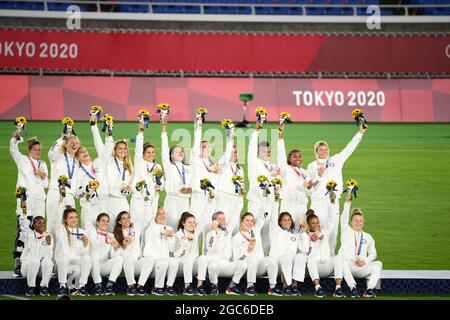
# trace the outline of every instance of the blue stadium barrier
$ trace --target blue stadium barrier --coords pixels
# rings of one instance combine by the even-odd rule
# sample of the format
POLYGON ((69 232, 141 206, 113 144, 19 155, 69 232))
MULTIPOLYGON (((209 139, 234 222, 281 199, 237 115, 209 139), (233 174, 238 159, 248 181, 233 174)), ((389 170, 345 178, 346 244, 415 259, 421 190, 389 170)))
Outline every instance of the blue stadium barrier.
MULTIPOLYGON (((403 295, 407 294, 416 295, 420 294, 431 295, 450 295, 450 278, 447 271, 425 271, 411 270, 407 271, 395 270, 384 270, 377 291, 378 295, 403 295), (421 275, 425 273, 430 273, 426 276, 421 275), (443 272, 444 276, 438 275, 443 272)), ((11 271, 9 272, 0 272, 0 295, 23 295, 26 288, 26 278, 14 278, 11 271)), ((328 295, 332 295, 334 288, 334 279, 330 278, 320 279, 322 287, 328 295)), ((256 283, 255 288, 258 293, 266 293, 269 287, 267 278, 258 278, 256 283)), ((301 294, 308 294, 312 295, 314 291, 314 286, 310 279, 305 279, 305 281, 300 287, 301 294)), ((118 293, 125 293, 127 286, 126 281, 124 277, 118 277, 114 290, 118 293)), ((56 277, 53 277, 50 282, 49 287, 51 294, 56 294, 59 285, 56 277)), ((231 279, 225 278, 219 278, 219 286, 220 292, 224 292, 231 279)), ((179 293, 184 286, 183 279, 179 276, 174 283, 174 289, 179 293)), ((366 279, 356 279, 358 288, 363 291, 366 287, 366 279)), ((154 284, 154 280, 152 275, 145 286, 148 293, 154 284)), ((87 286, 89 292, 94 292, 94 285, 91 277, 90 277, 87 286)), ((349 296, 349 288, 344 282, 342 286, 346 295, 349 296)), ((241 279, 240 288, 245 288, 246 276, 241 279)), ((106 285, 108 279, 104 278, 103 285, 106 285)), ((196 282, 194 276, 194 283, 196 282)))
MULTIPOLYGON (((74 5, 74 3, 65 3, 51 2, 47 2, 48 10, 53 11, 67 11, 67 8, 72 5, 74 5)), ((84 5, 76 4, 80 9, 80 11, 86 11, 86 7, 84 5)))

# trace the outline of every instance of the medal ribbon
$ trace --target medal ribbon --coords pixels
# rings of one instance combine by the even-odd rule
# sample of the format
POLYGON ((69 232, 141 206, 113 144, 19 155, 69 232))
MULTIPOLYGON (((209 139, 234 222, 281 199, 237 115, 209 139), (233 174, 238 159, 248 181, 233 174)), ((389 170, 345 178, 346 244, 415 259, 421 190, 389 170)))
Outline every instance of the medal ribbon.
POLYGON ((125 168, 123 165, 123 171, 121 172, 117 158, 113 159, 115 160, 115 162, 117 169, 119 172, 119 174, 122 174, 122 178, 121 176, 122 182, 125 181, 125 168))
POLYGON ((357 257, 359 257, 361 252, 362 246, 363 237, 363 233, 361 231, 361 238, 360 236, 359 247, 357 242, 356 233, 355 236, 355 250, 357 257))
POLYGON ((69 161, 67 154, 68 153, 64 153, 66 165, 67 166, 67 170, 69 178, 69 179, 73 179, 72 178, 74 174, 75 164, 75 159, 73 159, 72 166, 72 170, 70 170, 69 161))
MULTIPOLYGON (((95 180, 96 180, 95 177, 90 174, 84 167, 80 162, 80 166, 79 166, 82 170, 90 179, 95 180)), ((91 170, 94 175, 96 174, 95 170, 92 164, 91 165, 91 170)))
POLYGON ((174 164, 177 169, 178 172, 181 178, 182 178, 183 184, 184 185, 186 184, 185 171, 183 163, 182 165, 182 169, 180 173, 180 170, 176 164, 174 164))

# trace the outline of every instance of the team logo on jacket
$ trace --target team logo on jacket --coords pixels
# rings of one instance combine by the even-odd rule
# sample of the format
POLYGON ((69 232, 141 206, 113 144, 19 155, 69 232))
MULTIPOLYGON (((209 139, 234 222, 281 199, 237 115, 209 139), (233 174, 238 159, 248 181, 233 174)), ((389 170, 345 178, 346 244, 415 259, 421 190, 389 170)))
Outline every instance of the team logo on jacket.
POLYGON ((295 236, 291 236, 291 241, 296 241, 297 239, 295 236))
POLYGON ((42 243, 43 246, 47 246, 48 245, 46 240, 45 239, 42 243))
POLYGON ((367 244, 367 239, 363 239, 362 242, 363 244, 367 244))
POLYGON ((335 163, 334 162, 330 162, 327 164, 331 167, 334 167, 335 165, 335 163))
POLYGON ((135 236, 135 232, 134 231, 130 231, 129 234, 129 236, 134 237, 135 236))

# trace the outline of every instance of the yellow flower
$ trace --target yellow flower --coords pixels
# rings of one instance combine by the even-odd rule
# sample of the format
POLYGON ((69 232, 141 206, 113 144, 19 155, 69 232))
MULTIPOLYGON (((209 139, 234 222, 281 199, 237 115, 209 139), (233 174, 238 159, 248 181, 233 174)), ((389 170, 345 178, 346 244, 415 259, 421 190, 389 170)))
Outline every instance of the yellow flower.
POLYGON ((358 117, 363 113, 361 109, 354 109, 352 112, 352 116, 354 119, 358 117))
POLYGON ((281 112, 280 114, 280 118, 283 118, 287 120, 291 120, 292 117, 291 114, 290 114, 287 112, 281 112))
POLYGON ((266 176, 262 175, 261 175, 257 177, 257 182, 261 184, 267 182, 268 180, 268 178, 266 176))
POLYGON ((67 182, 69 180, 67 176, 63 175, 62 174, 59 178, 60 181, 63 182, 67 182))
POLYGON ((162 103, 158 105, 157 108, 158 111, 163 110, 168 110, 170 109, 170 105, 166 103, 162 103))
POLYGON ((161 176, 163 175, 163 171, 160 169, 158 168, 153 171, 153 175, 157 176, 161 176))
POLYGON ((89 185, 91 188, 95 190, 99 188, 99 182, 95 180, 91 180, 90 182, 89 180, 89 185))
POLYGON ((24 187, 17 187, 16 190, 16 197, 20 197, 26 193, 26 188, 24 187))
POLYGON ((149 116, 150 114, 148 110, 144 109, 140 109, 138 112, 139 115, 142 116, 149 116))
POLYGON ((354 179, 349 179, 347 182, 347 186, 359 186, 359 183, 354 179))
POLYGON ((103 112, 104 110, 102 106, 98 105, 92 105, 90 108, 91 111, 98 111, 103 112))
POLYGON ((141 180, 137 182, 135 186, 135 187, 137 191, 141 191, 143 188, 147 186, 146 182, 145 180, 141 180))
POLYGON ((221 122, 221 126, 224 128, 229 128, 233 123, 233 121, 231 119, 227 118, 228 119, 223 119, 221 122))
POLYGON ((64 117, 61 122, 63 123, 61 124, 66 124, 72 126, 74 125, 74 120, 69 117, 64 117))
POLYGON ((281 187, 283 183, 281 179, 279 178, 273 178, 271 181, 271 183, 277 186, 281 187))
POLYGON ((242 182, 243 181, 243 177, 239 175, 236 175, 232 177, 232 182, 234 183, 236 181, 242 182))
POLYGON ((327 182, 326 187, 329 191, 330 190, 334 189, 337 185, 337 183, 335 181, 331 180, 327 182))
POLYGON ((26 124, 27 122, 26 118, 22 116, 16 118, 16 123, 26 124))
POLYGON ((267 112, 265 108, 261 107, 257 107, 255 110, 256 115, 262 115, 267 114, 267 112))
POLYGON ((103 117, 104 121, 106 121, 108 123, 112 123, 114 119, 112 115, 106 114, 105 113, 104 119, 103 117))
POLYGON ((196 113, 198 113, 203 115, 208 113, 208 110, 206 108, 200 107, 202 108, 198 108, 196 109, 196 113))

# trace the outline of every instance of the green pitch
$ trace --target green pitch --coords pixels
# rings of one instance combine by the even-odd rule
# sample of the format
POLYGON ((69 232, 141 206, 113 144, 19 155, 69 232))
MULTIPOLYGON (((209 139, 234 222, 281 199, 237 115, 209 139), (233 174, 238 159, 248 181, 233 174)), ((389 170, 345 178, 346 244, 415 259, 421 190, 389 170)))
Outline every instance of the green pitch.
MULTIPOLYGON (((354 205, 362 208, 366 216, 366 225, 365 230, 373 235, 376 241, 378 257, 383 263, 385 269, 424 269, 437 270, 450 269, 450 172, 449 168, 450 150, 450 124, 370 124, 369 129, 359 146, 344 167, 344 181, 353 177, 360 182, 360 191, 354 205)), ((9 141, 14 128, 12 121, 1 121, 0 126, 0 159, 1 167, 0 192, 1 214, 0 225, 0 270, 13 270, 12 250, 14 243, 15 221, 15 186, 17 178, 16 167, 9 153, 9 141)), ((298 148, 303 151, 304 167, 314 159, 313 144, 318 140, 326 140, 330 145, 331 154, 338 152, 348 143, 357 130, 356 126, 351 124, 291 124, 286 126, 285 137, 287 150, 298 148)), ((43 157, 46 161, 49 148, 61 132, 62 126, 59 122, 42 122, 32 121, 28 126, 29 136, 37 136, 43 144, 43 157)), ((96 157, 88 122, 76 122, 75 129, 83 145, 88 147, 92 158, 96 157)), ((114 138, 135 138, 137 130, 137 123, 119 122, 115 124, 114 138)), ((157 148, 157 161, 160 162, 160 124, 152 123, 145 133, 146 141, 151 141, 157 148)), ((178 128, 184 128, 192 131, 192 123, 170 123, 168 127, 169 134, 178 133, 172 144, 180 142, 187 146, 191 145, 182 137, 183 130, 173 131, 178 128)), ((210 129, 222 130, 219 123, 207 123, 204 128, 205 132, 210 129)), ((272 157, 276 162, 276 144, 272 144, 272 157)), ((269 141, 271 134, 270 129, 276 129, 275 124, 267 125, 269 141)), ((239 130, 248 130, 246 145, 251 129, 237 129, 237 135, 246 133, 239 130)), ((244 148, 239 143, 240 159, 244 159, 244 148)), ((24 142, 20 149, 25 153, 26 147, 24 142)), ((131 143, 132 153, 135 145, 131 143)), ((161 203, 164 197, 162 192, 161 203)), ((221 150, 216 157, 220 156, 221 150)))

